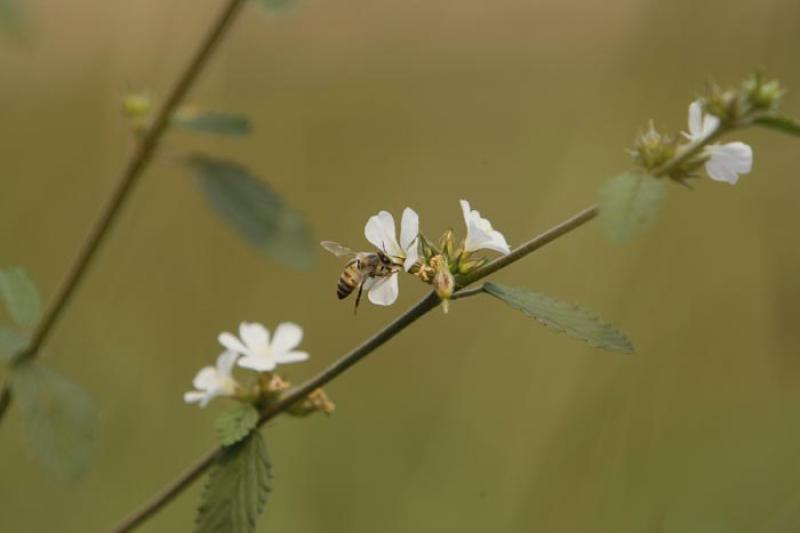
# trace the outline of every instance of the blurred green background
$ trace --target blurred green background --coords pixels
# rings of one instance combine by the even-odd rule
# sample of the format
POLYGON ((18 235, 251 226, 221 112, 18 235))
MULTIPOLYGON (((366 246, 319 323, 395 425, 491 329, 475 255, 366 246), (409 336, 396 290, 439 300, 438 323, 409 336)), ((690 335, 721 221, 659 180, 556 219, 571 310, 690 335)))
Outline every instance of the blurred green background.
MULTIPOLYGON (((295 382, 313 375, 418 299, 426 288, 402 278, 399 303, 388 309, 365 304, 357 317, 333 295, 341 263, 320 251, 315 267, 306 273, 279 266, 252 250, 209 211, 178 159, 189 150, 204 150, 243 161, 308 216, 317 237, 364 247, 363 223, 380 209, 416 208, 428 236, 463 227, 457 200, 466 197, 515 245, 592 202, 602 181, 630 165, 625 149, 650 118, 669 131, 684 129, 687 107, 709 78, 734 84, 758 66, 800 92, 800 4, 795 0, 660 1, 382 0, 305 1, 277 14, 249 5, 189 99, 207 108, 247 113, 257 126, 252 137, 233 141, 173 131, 150 168, 77 297, 46 347, 47 362, 87 387, 102 407, 104 438, 94 469, 79 484, 59 484, 46 476, 21 442, 19 414, 12 412, 0 429, 0 531, 105 531, 216 444, 211 422, 224 401, 202 411, 181 402, 195 372, 217 356, 216 334, 246 320, 275 324, 288 319, 304 325, 311 362, 286 369, 295 382)), ((593 223, 494 278, 580 303, 623 328, 638 347, 634 357, 608 353, 556 334, 489 298, 456 302, 447 316, 435 311, 328 388, 339 409, 332 418, 279 419, 264 429, 274 460, 274 493, 258 531, 315 532, 525 532, 779 533, 800 531, 800 246, 796 210, 800 187, 800 146, 795 139, 757 130, 737 136, 755 147, 755 170, 733 187, 703 179, 692 192, 674 186, 652 230, 628 247, 610 246, 593 223)), ((222 3, 217 0, 111 2, 98 0, 25 1, 27 31, 0 40, 0 264, 25 266, 51 296, 130 153, 133 144, 118 107, 129 86, 163 97, 222 3)), ((189 531, 200 492, 198 483, 141 531, 189 531)), ((784 109, 800 117, 800 95, 790 92, 784 109)))

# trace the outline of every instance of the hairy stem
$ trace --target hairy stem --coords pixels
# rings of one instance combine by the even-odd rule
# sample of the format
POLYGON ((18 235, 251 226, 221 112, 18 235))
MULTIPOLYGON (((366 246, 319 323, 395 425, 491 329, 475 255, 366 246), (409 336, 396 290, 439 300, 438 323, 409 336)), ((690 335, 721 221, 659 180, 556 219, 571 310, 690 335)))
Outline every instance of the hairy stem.
MULTIPOLYGON (((339 359, 333 364, 306 382, 290 390, 277 402, 269 407, 261 416, 258 427, 280 414, 314 390, 330 382, 417 320, 439 305, 440 301, 433 291, 416 304, 362 344, 339 359)), ((575 230, 598 216, 598 205, 591 205, 506 254, 492 261, 459 280, 459 290, 452 296, 453 300, 477 295, 482 292, 482 287, 463 288, 512 264, 545 245, 575 230)), ((222 448, 218 448, 209 453, 145 505, 127 518, 113 530, 117 533, 132 531, 167 505, 213 464, 222 448)), ((700 153, 705 147, 731 128, 719 128, 707 137, 687 147, 666 164, 652 172, 655 176, 664 177, 700 153)))
MULTIPOLYGON (((33 333, 29 347, 17 357, 15 364, 23 363, 37 355, 83 280, 89 267, 106 238, 131 192, 155 154, 160 140, 167 129, 171 118, 201 73, 246 0, 229 0, 227 5, 206 34, 190 62, 176 83, 150 127, 141 140, 125 168, 115 189, 83 243, 76 258, 69 269, 33 333)), ((0 397, 6 407, 10 401, 10 390, 4 386, 0 391, 0 397)), ((0 419, 5 410, 0 408, 0 419)))

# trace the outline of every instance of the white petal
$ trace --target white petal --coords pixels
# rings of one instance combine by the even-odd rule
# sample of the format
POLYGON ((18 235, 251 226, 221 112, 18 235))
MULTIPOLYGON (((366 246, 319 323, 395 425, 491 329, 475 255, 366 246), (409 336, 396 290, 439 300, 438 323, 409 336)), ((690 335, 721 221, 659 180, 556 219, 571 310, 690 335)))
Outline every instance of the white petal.
POLYGON ((258 323, 252 323, 242 322, 240 325, 240 336, 245 345, 252 350, 262 349, 269 345, 269 332, 264 326, 258 323))
POLYGON ((382 211, 377 215, 370 217, 365 227, 365 235, 368 241, 378 249, 394 257, 398 257, 403 255, 402 250, 396 239, 396 231, 393 217, 388 211, 382 211))
POLYGON ((200 407, 205 407, 210 401, 212 399, 208 394, 200 392, 194 391, 184 393, 184 401, 189 404, 197 403, 200 404, 200 407))
POLYGON ((208 390, 217 386, 220 382, 217 370, 216 368, 209 366, 201 369, 195 377, 193 381, 193 385, 196 389, 203 390, 208 390))
POLYGON ((291 351, 277 357, 277 364, 283 364, 297 362, 305 361, 309 358, 309 354, 307 352, 299 351, 291 351))
POLYGON ((687 136, 692 139, 698 139, 702 134, 702 105, 698 99, 690 104, 689 109, 689 117, 688 121, 689 133, 687 136))
POLYGON ((299 325, 289 322, 279 324, 275 331, 270 349, 275 355, 283 354, 292 350, 299 345, 303 337, 303 330, 299 325))
POLYGON ((405 271, 409 271, 412 267, 419 259, 418 247, 418 243, 415 241, 410 247, 406 249, 406 258, 403 265, 405 271))
POLYGON ((229 350, 237 352, 244 355, 250 353, 250 350, 235 336, 228 332, 223 332, 218 336, 218 340, 220 344, 229 350))
POLYGON ((272 358, 252 356, 248 355, 237 360, 238 366, 244 368, 254 370, 260 372, 266 372, 271 371, 276 367, 276 363, 272 358))
POLYGON ((381 278, 374 283, 368 293, 368 298, 373 304, 387 306, 393 304, 397 298, 399 292, 398 281, 398 276, 396 273, 386 278, 381 278))
POLYGON ((503 235, 499 232, 493 229, 490 222, 486 219, 481 217, 478 211, 470 209, 470 204, 464 200, 460 200, 461 205, 467 227, 467 234, 464 245, 465 251, 470 252, 482 249, 488 249, 500 252, 506 254, 510 253, 510 249, 503 235))
POLYGON ((419 218, 417 213, 413 209, 406 207, 403 212, 401 221, 400 244, 404 251, 407 251, 416 241, 419 234, 419 218))
POLYGON ((460 200, 460 205, 462 209, 462 212, 465 223, 465 225, 469 230, 471 215, 471 208, 469 202, 465 200, 460 200))
POLYGON ((706 114, 703 119, 702 138, 707 137, 717 129, 720 123, 719 117, 710 114, 706 114))
POLYGON ((715 180, 735 184, 738 180, 739 174, 744 174, 750 172, 752 168, 753 156, 751 147, 741 142, 736 142, 723 145, 713 145, 706 150, 710 157, 705 166, 706 171, 711 178, 715 180))
POLYGON ((239 355, 237 352, 231 350, 227 350, 219 355, 216 364, 217 369, 220 375, 226 377, 230 377, 232 374, 232 370, 239 355))

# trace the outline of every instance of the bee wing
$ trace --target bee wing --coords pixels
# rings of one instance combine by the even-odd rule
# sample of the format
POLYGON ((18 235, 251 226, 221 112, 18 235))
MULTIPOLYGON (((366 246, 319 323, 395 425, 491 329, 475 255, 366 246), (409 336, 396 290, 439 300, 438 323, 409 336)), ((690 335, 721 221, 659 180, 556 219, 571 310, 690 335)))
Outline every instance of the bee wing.
POLYGON ((328 251, 338 257, 354 257, 358 254, 356 252, 344 246, 332 241, 322 241, 320 244, 328 251))

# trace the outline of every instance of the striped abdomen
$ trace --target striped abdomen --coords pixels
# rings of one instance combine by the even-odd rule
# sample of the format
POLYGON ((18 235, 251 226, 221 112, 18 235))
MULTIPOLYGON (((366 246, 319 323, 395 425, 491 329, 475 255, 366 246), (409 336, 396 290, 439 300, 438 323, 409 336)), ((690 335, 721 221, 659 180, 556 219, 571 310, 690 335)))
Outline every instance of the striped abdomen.
POLYGON ((346 266, 339 279, 337 285, 337 297, 340 299, 344 299, 354 291, 360 284, 363 276, 360 265, 360 261, 356 259, 352 261, 346 266))

